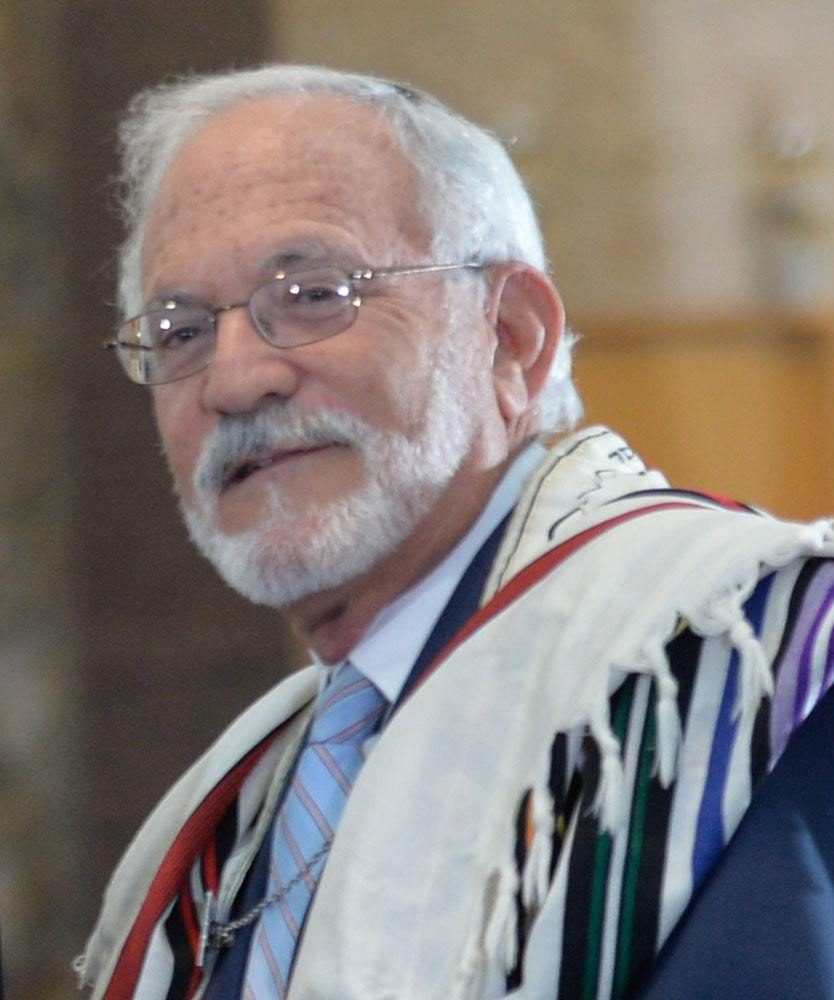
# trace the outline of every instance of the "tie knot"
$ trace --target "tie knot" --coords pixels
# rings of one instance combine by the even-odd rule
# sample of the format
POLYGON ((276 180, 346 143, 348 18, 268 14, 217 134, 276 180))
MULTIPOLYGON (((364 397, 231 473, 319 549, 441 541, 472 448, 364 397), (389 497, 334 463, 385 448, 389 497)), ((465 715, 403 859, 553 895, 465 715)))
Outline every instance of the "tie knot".
POLYGON ((377 729, 388 704, 386 699, 374 684, 358 671, 352 663, 346 662, 337 672, 321 694, 315 712, 309 738, 310 743, 335 743, 359 745, 377 729))

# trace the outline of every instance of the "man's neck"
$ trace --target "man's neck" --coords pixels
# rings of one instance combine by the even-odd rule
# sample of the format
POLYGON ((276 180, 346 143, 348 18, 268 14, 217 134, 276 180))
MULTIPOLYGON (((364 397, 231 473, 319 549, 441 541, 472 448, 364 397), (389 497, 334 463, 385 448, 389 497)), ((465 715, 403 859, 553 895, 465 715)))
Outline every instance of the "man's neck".
POLYGON ((445 558, 477 519, 511 460, 482 473, 475 488, 452 511, 443 496, 407 539, 372 569, 338 588, 306 597, 286 609, 286 615, 297 637, 326 663, 334 663, 346 657, 359 642, 382 610, 426 575, 445 558))

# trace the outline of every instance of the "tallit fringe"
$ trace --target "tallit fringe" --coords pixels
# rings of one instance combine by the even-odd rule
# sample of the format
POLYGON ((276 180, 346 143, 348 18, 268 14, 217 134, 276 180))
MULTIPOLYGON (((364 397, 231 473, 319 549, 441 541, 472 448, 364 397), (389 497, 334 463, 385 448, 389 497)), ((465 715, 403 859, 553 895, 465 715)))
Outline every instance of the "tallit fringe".
POLYGON ((589 728, 600 752, 600 772, 599 783, 591 810, 598 816, 601 828, 613 834, 617 831, 624 818, 624 773, 622 764, 620 743, 612 730, 608 719, 606 706, 605 714, 598 714, 596 718, 589 721, 589 728))
POLYGON ((811 523, 802 525, 799 536, 801 545, 806 545, 814 551, 823 552, 828 544, 834 541, 834 521, 827 519, 822 519, 811 523))
MULTIPOLYGON (((773 696, 774 682, 766 654, 742 610, 743 590, 739 588, 714 600, 707 609, 689 619, 694 630, 704 635, 723 635, 739 655, 739 692, 734 710, 735 718, 745 722, 758 710, 763 698, 773 696)), ((634 663, 616 668, 627 673, 642 673, 653 677, 657 689, 656 722, 657 728, 655 774, 663 787, 669 787, 676 777, 678 757, 683 738, 681 721, 677 703, 678 685, 671 672, 666 646, 672 635, 664 634, 648 641, 634 663)), ((588 725, 600 753, 600 782, 592 807, 593 812, 599 817, 601 828, 615 834, 623 821, 626 805, 623 799, 624 778, 620 744, 612 729, 607 713, 600 708, 588 725)), ((827 521, 815 528, 831 528, 827 521)))
POLYGON ((507 863, 499 870, 495 902, 484 936, 484 945, 487 956, 496 956, 502 968, 507 971, 513 968, 517 957, 517 912, 515 900, 518 889, 518 876, 514 865, 507 863))
POLYGON ((663 787, 669 787, 676 773, 678 756, 682 739, 681 723, 677 705, 678 685, 671 672, 668 656, 665 648, 668 637, 662 639, 654 639, 648 644, 645 653, 648 669, 643 671, 652 675, 655 681, 657 691, 656 714, 656 750, 655 773, 663 787))
POLYGON ((747 721, 751 713, 755 713, 764 697, 773 696, 774 682, 767 657, 750 623, 742 611, 743 592, 739 589, 712 602, 702 621, 692 620, 693 629, 712 635, 723 634, 739 656, 739 677, 738 694, 733 712, 735 720, 747 721))
POLYGON ((481 927, 481 932, 471 937, 458 968, 456 987, 453 993, 454 1000, 474 1000, 481 997, 486 967, 497 966, 506 976, 515 966, 518 959, 518 918, 516 899, 520 887, 523 906, 528 911, 537 909, 543 901, 549 888, 549 868, 552 850, 553 826, 553 800, 545 784, 538 784, 531 791, 531 821, 534 829, 533 838, 520 880, 515 865, 509 860, 499 869, 493 871, 489 880, 493 881, 494 889, 492 893, 484 893, 492 898, 492 909, 485 915, 486 925, 481 927))
POLYGON ((540 785, 532 788, 531 819, 534 831, 532 843, 529 850, 522 875, 522 902, 527 911, 536 911, 543 902, 549 887, 549 873, 552 854, 554 821, 553 812, 553 800, 548 789, 540 785))
POLYGON ((451 988, 450 1000, 479 1000, 482 995, 485 969, 484 953, 482 943, 473 936, 469 941, 455 973, 455 978, 451 988))
POLYGON ((506 975, 513 968, 517 960, 517 914, 515 901, 519 885, 518 877, 514 864, 507 859, 500 869, 493 870, 486 882, 494 884, 492 892, 485 890, 484 902, 491 898, 492 906, 484 916, 486 924, 481 923, 479 932, 470 937, 457 968, 454 985, 449 1000, 481 1000, 487 967, 497 965, 506 975))
POLYGON ((78 986, 80 990, 90 987, 92 983, 85 974, 86 961, 87 957, 85 952, 72 959, 71 968, 78 978, 78 986))
POLYGON ((774 688, 774 681, 768 661, 761 644, 756 637, 748 620, 741 619, 732 628, 729 637, 732 644, 739 654, 739 667, 740 675, 739 694, 734 710, 734 718, 746 721, 750 714, 756 712, 763 698, 772 696, 774 688))

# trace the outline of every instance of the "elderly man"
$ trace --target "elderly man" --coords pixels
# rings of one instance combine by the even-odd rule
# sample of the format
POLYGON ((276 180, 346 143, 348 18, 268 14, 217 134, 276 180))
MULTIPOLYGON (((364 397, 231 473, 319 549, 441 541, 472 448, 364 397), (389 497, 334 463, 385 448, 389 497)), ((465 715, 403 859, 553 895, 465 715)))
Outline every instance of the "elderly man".
POLYGON ((250 599, 281 608, 315 660, 250 708, 172 789, 146 823, 116 871, 79 971, 98 998, 322 998, 336 1000, 626 996, 659 983, 660 996, 737 996, 691 982, 681 992, 668 956, 734 849, 727 842, 768 791, 768 774, 830 683, 834 570, 829 525, 793 526, 707 496, 674 492, 613 433, 595 427, 543 443, 543 430, 565 432, 578 418, 560 301, 548 278, 534 213, 518 176, 496 140, 425 94, 384 81, 310 68, 283 66, 182 81, 138 97, 124 126, 127 233, 120 276, 124 321, 113 344, 130 379, 150 387, 157 424, 191 537, 227 581, 250 599))

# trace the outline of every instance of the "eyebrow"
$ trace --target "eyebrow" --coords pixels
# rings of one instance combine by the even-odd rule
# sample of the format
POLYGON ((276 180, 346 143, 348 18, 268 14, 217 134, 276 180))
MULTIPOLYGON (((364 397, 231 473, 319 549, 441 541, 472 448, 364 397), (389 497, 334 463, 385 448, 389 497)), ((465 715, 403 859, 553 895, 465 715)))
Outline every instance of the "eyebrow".
MULTIPOLYGON (((353 251, 335 249, 334 246, 316 238, 305 238, 290 243, 281 250, 264 259, 261 270, 265 273, 281 270, 298 264, 309 263, 329 263, 350 268, 360 267, 363 262, 353 251)), ((164 302, 173 300, 180 304, 212 308, 209 303, 180 288, 161 291, 143 303, 140 315, 161 308, 164 302)))
POLYGON ((189 305, 200 306, 205 304, 198 300, 192 295, 182 290, 163 290, 143 303, 142 308, 142 313, 161 309, 165 303, 172 300, 181 305, 189 305))
POLYGON ((310 239, 293 243, 267 258, 264 264, 264 271, 280 269, 300 263, 329 263, 353 266, 359 262, 355 250, 337 249, 332 245, 316 239, 310 239))

